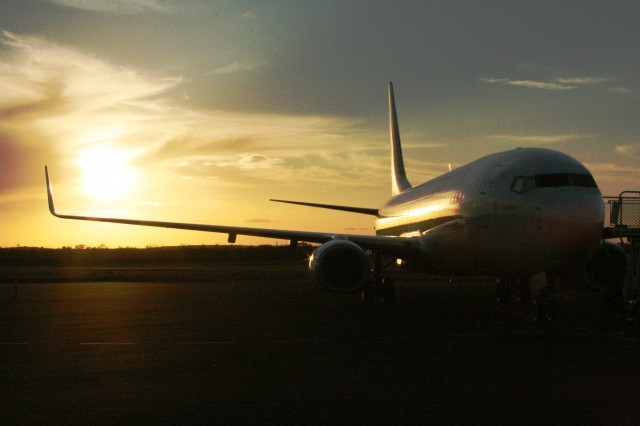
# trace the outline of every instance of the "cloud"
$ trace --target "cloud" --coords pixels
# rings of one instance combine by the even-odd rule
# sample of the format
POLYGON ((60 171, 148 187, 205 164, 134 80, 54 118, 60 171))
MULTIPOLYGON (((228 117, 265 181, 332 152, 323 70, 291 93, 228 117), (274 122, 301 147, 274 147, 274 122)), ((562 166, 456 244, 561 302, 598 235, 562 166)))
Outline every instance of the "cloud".
POLYGON ((631 94, 635 93, 635 90, 631 88, 623 86, 615 86, 617 87, 612 87, 608 90, 613 93, 624 94, 631 94))
POLYGON ((100 12, 119 14, 133 14, 148 11, 167 13, 173 10, 169 2, 157 0, 48 0, 49 2, 71 8, 100 12))
POLYGON ((4 94, 0 101, 0 133, 3 137, 3 151, 11 147, 13 170, 20 163, 20 169, 15 173, 12 185, 17 187, 41 178, 32 172, 46 163, 52 165, 71 164, 81 157, 83 149, 99 144, 130 153, 142 149, 130 143, 129 138, 142 138, 141 142, 151 134, 145 129, 154 118, 164 115, 166 103, 159 97, 167 90, 181 84, 181 78, 166 78, 148 75, 132 69, 118 66, 75 50, 49 42, 39 37, 17 35, 6 31, 0 37, 0 91, 4 94))
POLYGON ((555 80, 562 84, 573 85, 579 86, 600 84, 608 80, 604 78, 592 77, 569 77, 567 78, 559 77, 555 80))
MULTIPOLYGON (((114 64, 83 52, 36 37, 4 32, 0 40, 0 134, 3 138, 1 150, 15 158, 17 149, 24 153, 20 158, 31 158, 38 168, 47 161, 50 166, 64 166, 67 171, 76 170, 83 151, 93 146, 105 147, 126 153, 129 165, 149 177, 156 173, 166 179, 183 178, 223 187, 243 186, 254 188, 277 181, 290 186, 316 183, 371 187, 389 179, 387 155, 380 156, 380 148, 385 149, 384 134, 372 135, 362 128, 360 119, 326 116, 284 115, 215 111, 190 107, 188 98, 172 96, 185 78, 158 76, 114 64)), ((150 199, 161 201, 166 191, 149 194, 150 199)), ((79 182, 80 174, 65 173, 65 178, 79 182)), ((145 180, 145 191, 162 183, 145 180)))
MULTIPOLYGON (((238 224, 266 217, 270 209, 268 199, 272 196, 288 199, 311 198, 337 204, 371 205, 371 199, 381 199, 389 193, 388 146, 386 133, 367 129, 367 121, 361 118, 297 114, 292 115, 204 109, 183 96, 185 78, 154 74, 123 66, 42 38, 4 32, 0 38, 0 145, 1 178, 0 211, 5 222, 33 215, 46 244, 62 245, 93 240, 118 246, 123 239, 141 244, 157 241, 179 241, 183 238, 204 238, 196 241, 210 241, 211 236, 192 237, 156 230, 151 241, 143 229, 120 230, 110 234, 101 227, 57 222, 51 227, 43 195, 43 165, 47 163, 57 188, 59 209, 70 214, 137 217, 155 220, 178 220, 200 223, 238 224), (103 148, 123 154, 120 158, 139 178, 129 182, 124 195, 115 202, 86 197, 85 174, 87 167, 80 162, 87 150, 103 148)), ((308 225, 317 230, 336 225, 322 222, 325 216, 318 213, 319 220, 301 223, 297 211, 282 217, 292 229, 308 225)), ((406 160, 413 177, 446 170, 446 166, 425 164, 414 158, 406 160)), ((18 241, 25 242, 25 233, 18 241)))
POLYGON ((240 15, 239 18, 239 19, 249 21, 258 21, 259 19, 255 12, 251 10, 248 10, 240 15))
POLYGON ((0 69, 0 83, 4 93, 1 106, 22 105, 25 112, 29 112, 28 105, 32 105, 36 110, 49 109, 56 103, 63 103, 71 109, 90 107, 94 110, 119 103, 159 94, 182 83, 180 78, 161 78, 145 75, 135 70, 118 66, 90 56, 78 51, 51 43, 39 37, 21 36, 5 31, 0 38, 0 45, 4 47, 0 69), (44 103, 44 107, 38 107, 38 103, 44 103))
POLYGON ((534 89, 549 90, 559 91, 566 90, 572 90, 578 87, 577 85, 558 82, 550 82, 527 80, 514 80, 502 78, 480 78, 479 81, 489 84, 500 84, 504 85, 534 89))
POLYGON ((238 62, 234 62, 228 65, 217 69, 211 72, 210 75, 220 75, 241 72, 249 71, 267 64, 267 62, 251 63, 246 63, 242 64, 238 62))
POLYGON ((74 49, 52 43, 41 37, 19 35, 5 31, 0 34, 0 92, 4 93, 0 100, 0 150, 2 154, 3 170, 11 175, 11 180, 3 179, 2 191, 11 191, 25 185, 41 183, 41 173, 33 173, 47 163, 52 166, 64 164, 73 165, 90 145, 104 145, 133 153, 139 149, 128 138, 142 138, 141 143, 149 135, 145 129, 154 118, 165 114, 167 103, 160 97, 165 91, 181 84, 181 79, 154 76, 104 61, 74 49))
POLYGON ((241 169, 253 171, 259 169, 271 169, 280 164, 284 163, 284 160, 280 158, 274 158, 259 154, 250 154, 246 153, 230 159, 214 162, 208 161, 202 164, 206 166, 225 167, 236 167, 241 169))
POLYGON ((600 84, 608 80, 604 78, 594 77, 579 77, 556 77, 548 81, 532 80, 527 80, 487 77, 479 78, 478 81, 488 84, 495 84, 534 89, 554 91, 561 91, 574 90, 582 87, 600 84))

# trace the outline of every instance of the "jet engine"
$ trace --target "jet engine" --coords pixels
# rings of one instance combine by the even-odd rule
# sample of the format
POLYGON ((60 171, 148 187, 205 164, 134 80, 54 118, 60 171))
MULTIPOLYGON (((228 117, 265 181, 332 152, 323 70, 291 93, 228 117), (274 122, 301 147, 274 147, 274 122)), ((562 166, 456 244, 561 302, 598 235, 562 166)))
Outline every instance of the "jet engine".
POLYGON ((586 277, 590 285, 598 289, 615 288, 611 286, 617 286, 622 287, 626 278, 628 266, 628 257, 623 248, 613 243, 606 241, 594 252, 587 264, 585 270, 586 277))
POLYGON ((370 269, 369 258, 363 249, 356 244, 347 240, 332 240, 320 246, 312 255, 309 262, 309 278, 311 283, 327 291, 342 293, 351 293, 360 291, 370 278, 370 269))

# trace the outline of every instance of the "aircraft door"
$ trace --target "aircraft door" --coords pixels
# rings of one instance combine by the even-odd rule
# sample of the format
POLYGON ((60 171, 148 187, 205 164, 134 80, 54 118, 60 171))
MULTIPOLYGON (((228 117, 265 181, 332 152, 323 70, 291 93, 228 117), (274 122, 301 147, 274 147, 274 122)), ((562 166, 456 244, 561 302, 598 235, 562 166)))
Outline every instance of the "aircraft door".
POLYGON ((497 164, 490 168, 483 178, 479 191, 477 204, 478 224, 481 228, 486 228, 490 226, 490 219, 491 213, 495 211, 497 202, 494 196, 492 196, 495 188, 494 186, 497 176, 503 169, 503 165, 497 164))

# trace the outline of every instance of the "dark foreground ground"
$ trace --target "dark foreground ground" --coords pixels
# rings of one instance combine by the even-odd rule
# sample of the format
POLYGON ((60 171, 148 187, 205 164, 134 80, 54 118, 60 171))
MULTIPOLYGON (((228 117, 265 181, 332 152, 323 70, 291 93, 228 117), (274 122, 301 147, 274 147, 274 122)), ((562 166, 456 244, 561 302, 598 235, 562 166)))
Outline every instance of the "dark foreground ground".
POLYGON ((54 283, 19 284, 16 298, 14 283, 0 284, 0 421, 4 424, 135 423, 208 424, 229 423, 395 423, 640 424, 640 335, 637 324, 614 320, 610 332, 599 332, 598 296, 587 293, 566 295, 557 327, 547 327, 532 321, 528 306, 495 303, 493 283, 398 282, 398 302, 393 306, 360 306, 357 297, 324 294, 308 286, 304 277, 279 271, 238 272, 237 276, 226 271, 220 274, 209 271, 202 274, 202 281, 54 283))

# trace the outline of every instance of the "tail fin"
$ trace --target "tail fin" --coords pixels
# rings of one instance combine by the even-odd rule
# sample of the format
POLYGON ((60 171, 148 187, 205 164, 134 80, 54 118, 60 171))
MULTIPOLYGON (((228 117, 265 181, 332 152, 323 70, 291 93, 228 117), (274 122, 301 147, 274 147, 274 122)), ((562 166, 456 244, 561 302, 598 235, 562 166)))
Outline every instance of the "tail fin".
POLYGON ((392 195, 396 195, 412 187, 406 176, 401 146, 400 136, 394 97, 393 86, 391 81, 388 86, 389 108, 390 141, 391 143, 391 173, 392 195))

